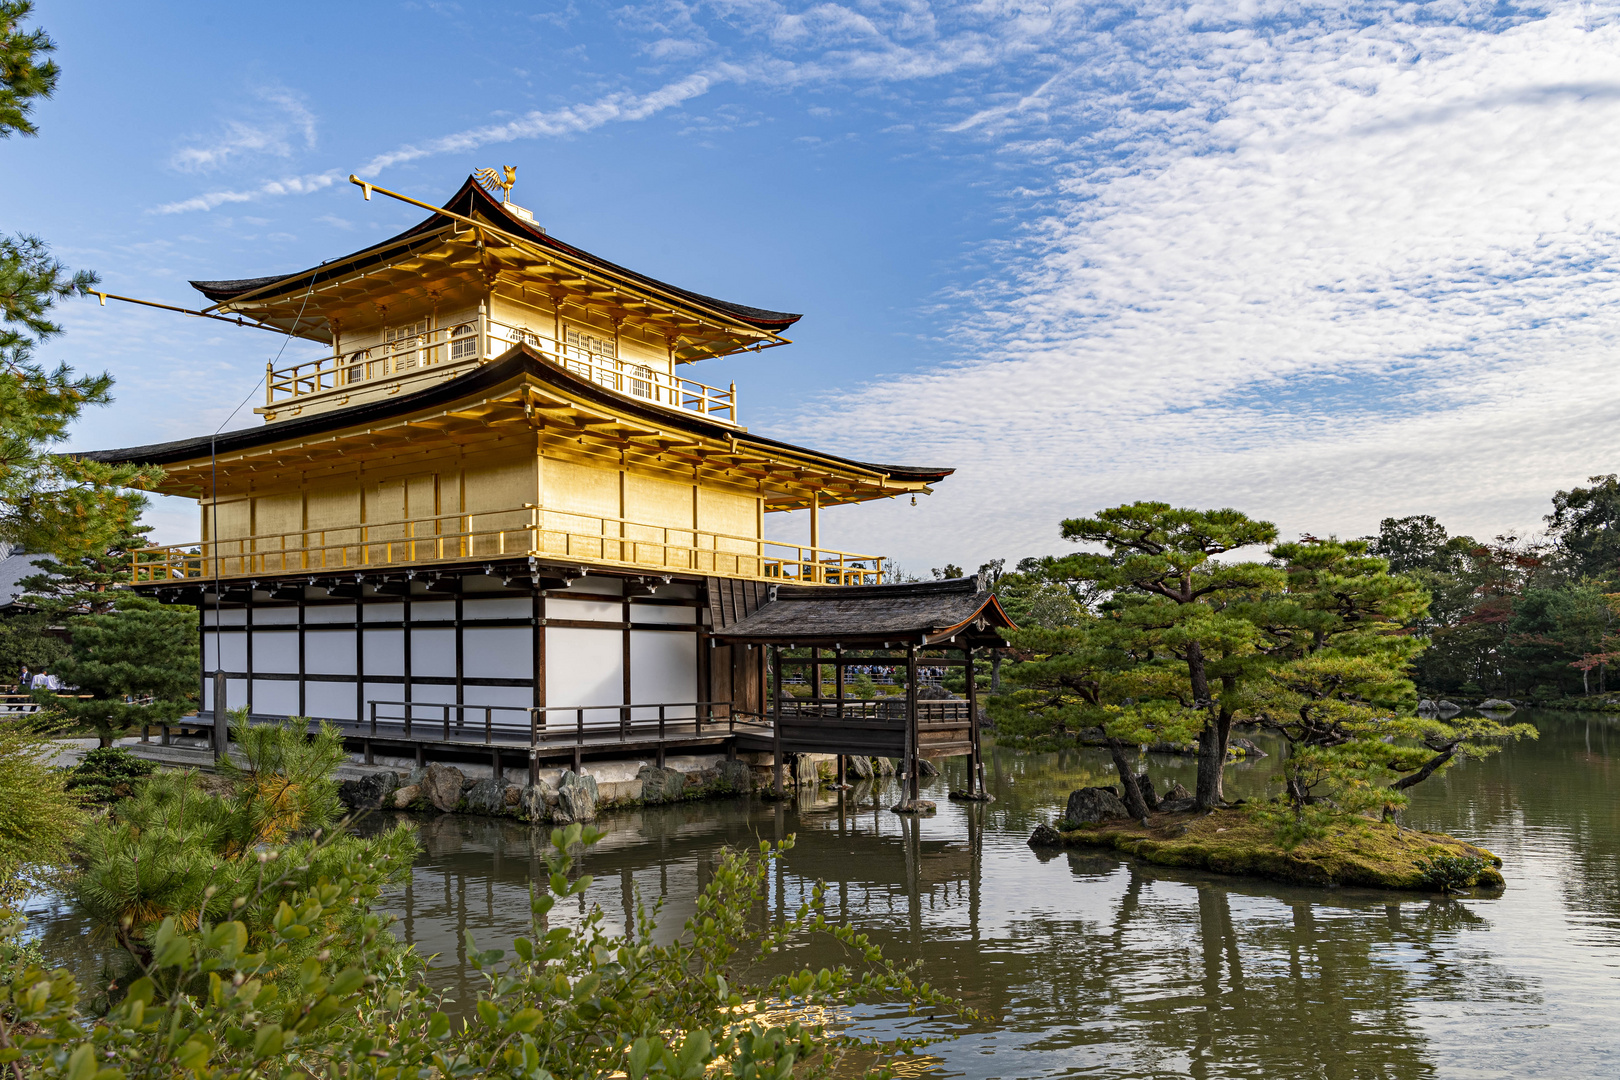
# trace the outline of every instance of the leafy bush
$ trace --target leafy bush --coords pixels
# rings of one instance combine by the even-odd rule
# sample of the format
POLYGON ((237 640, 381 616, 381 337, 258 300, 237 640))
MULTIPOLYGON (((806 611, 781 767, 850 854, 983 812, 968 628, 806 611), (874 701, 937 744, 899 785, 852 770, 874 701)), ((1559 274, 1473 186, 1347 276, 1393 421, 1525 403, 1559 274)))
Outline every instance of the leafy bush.
POLYGON ((875 1057, 910 1051, 929 1039, 864 1040, 840 1031, 844 1006, 865 1000, 885 1000, 973 1015, 883 958, 865 936, 825 920, 822 887, 777 927, 755 928, 771 865, 789 845, 761 845, 759 858, 724 852, 679 940, 664 946, 654 940, 654 917, 644 908, 620 935, 607 932, 601 910, 593 908, 576 927, 549 924, 558 902, 574 903, 591 885, 590 877, 573 878, 572 850, 601 836, 576 824, 552 833, 545 888, 533 897, 531 934, 514 940, 510 961, 501 950, 480 950, 468 934, 468 958, 484 979, 467 1020, 454 1025, 435 994, 383 947, 384 921, 373 914, 334 928, 332 915, 368 902, 350 872, 359 869, 353 856, 331 877, 286 896, 259 942, 241 921, 202 922, 189 932, 171 915, 150 935, 151 955, 125 997, 100 1021, 82 1014, 79 988, 69 973, 32 966, 4 973, 0 1004, 14 1047, 0 1053, 31 1077, 103 1080, 142 1077, 342 1076, 356 1080, 411 1077, 648 1078, 783 1080, 850 1073, 875 1057), (743 966, 782 952, 816 933, 832 933, 859 965, 781 975, 761 984, 748 984, 743 966), (202 987, 202 993, 172 993, 177 986, 202 987), (277 970, 294 973, 278 981, 265 976, 277 970))
POLYGON ((1430 857, 1420 857, 1416 861, 1421 874, 1420 884, 1445 894, 1477 885, 1479 873, 1486 867, 1486 860, 1478 856, 1455 856, 1443 854, 1436 854, 1430 857))
POLYGON ((154 764, 133 754, 121 747, 97 747, 87 752, 84 758, 68 777, 66 787, 86 799, 98 802, 109 802, 132 795, 137 784, 155 771, 154 764))

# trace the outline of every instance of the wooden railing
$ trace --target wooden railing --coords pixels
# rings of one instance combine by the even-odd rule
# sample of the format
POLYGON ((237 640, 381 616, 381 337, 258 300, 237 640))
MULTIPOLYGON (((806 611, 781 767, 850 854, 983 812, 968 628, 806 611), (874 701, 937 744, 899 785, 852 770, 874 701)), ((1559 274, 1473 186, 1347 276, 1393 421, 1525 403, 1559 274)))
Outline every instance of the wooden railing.
POLYGON ((341 354, 328 355, 280 368, 266 367, 266 408, 295 403, 301 398, 409 376, 426 369, 492 360, 519 343, 526 343, 549 362, 622 395, 669 408, 697 413, 733 424, 739 423, 735 383, 723 390, 653 368, 638 361, 607 356, 556 341, 527 328, 496 322, 481 314, 468 321, 341 354))
POLYGON ((882 580, 883 558, 765 539, 573 513, 528 505, 509 509, 404 519, 145 548, 132 554, 131 581, 145 583, 311 572, 315 573, 416 566, 474 558, 532 556, 658 572, 674 572, 819 584, 877 584, 882 580))

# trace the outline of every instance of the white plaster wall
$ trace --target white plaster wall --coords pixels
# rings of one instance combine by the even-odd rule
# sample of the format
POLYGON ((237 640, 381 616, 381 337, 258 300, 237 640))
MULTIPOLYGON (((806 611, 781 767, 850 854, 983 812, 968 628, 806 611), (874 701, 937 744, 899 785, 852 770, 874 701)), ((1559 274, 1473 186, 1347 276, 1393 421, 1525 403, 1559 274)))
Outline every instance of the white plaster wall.
POLYGON ((532 597, 507 597, 475 600, 469 597, 464 604, 463 615, 466 620, 489 619, 531 618, 533 613, 532 597))
POLYGON ((281 717, 290 717, 298 714, 298 685, 295 681, 265 680, 255 679, 253 687, 253 704, 255 713, 281 717))
POLYGON ((453 630, 413 630, 412 651, 412 661, 413 675, 431 677, 455 677, 455 635, 453 630))
POLYGON ((353 631, 334 631, 306 630, 305 649, 306 672, 317 674, 354 674, 356 668, 355 641, 353 631))
MULTIPOLYGON (((622 635, 620 631, 548 627, 546 642, 546 700, 549 706, 591 706, 623 703, 622 635)), ((553 715, 551 724, 572 727, 573 719, 553 715)), ((587 714, 587 722, 600 719, 600 715, 587 714)))
POLYGON ((403 647, 404 632, 400 630, 366 630, 364 637, 364 666, 366 675, 404 675, 403 647))
POLYGON ((306 608, 305 624, 314 623, 353 622, 356 608, 353 604, 344 603, 327 605, 311 605, 306 608))
MULTIPOLYGON (((631 636, 631 677, 632 701, 639 704, 669 702, 693 702, 697 701, 696 650, 696 635, 651 631, 632 631, 631 636)), ((658 709, 639 708, 633 711, 632 719, 657 719, 658 709)), ((691 718, 693 709, 667 709, 666 718, 691 718)))
POLYGON ((353 683, 306 682, 306 712, 310 717, 354 720, 355 695, 353 683))
POLYGON ((637 623, 660 624, 689 624, 695 621, 693 608, 658 605, 643 605, 633 604, 631 608, 631 621, 637 623))
POLYGON ((262 631, 255 627, 254 636, 254 674, 270 672, 296 674, 298 667, 298 636, 296 631, 262 631))
POLYGON ((254 612, 254 623, 256 627, 270 625, 296 625, 298 620, 296 607, 275 607, 273 608, 256 608, 254 612))
POLYGON ((518 627, 479 629, 467 626, 464 630, 464 676, 471 678, 528 678, 532 675, 534 663, 531 629, 518 627))
POLYGON ((584 600, 571 597, 564 599, 548 598, 546 608, 547 618, 617 622, 621 621, 623 613, 622 601, 616 600, 584 600))

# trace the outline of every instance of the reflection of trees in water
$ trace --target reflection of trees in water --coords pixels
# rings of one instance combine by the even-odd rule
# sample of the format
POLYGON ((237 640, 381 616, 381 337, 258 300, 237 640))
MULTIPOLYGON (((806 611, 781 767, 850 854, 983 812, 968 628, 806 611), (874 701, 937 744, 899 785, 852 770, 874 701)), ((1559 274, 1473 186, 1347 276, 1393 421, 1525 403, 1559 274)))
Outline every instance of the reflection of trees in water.
POLYGON ((1558 867, 1560 892, 1568 909, 1601 915, 1604 933, 1611 933, 1620 919, 1620 801, 1613 796, 1620 778, 1620 718, 1605 714, 1526 711, 1516 717, 1530 720, 1541 730, 1540 740, 1517 744, 1510 752, 1457 766, 1438 780, 1419 785, 1406 819, 1416 826, 1443 830, 1485 845, 1510 862, 1505 871, 1512 884, 1513 861, 1524 856, 1540 856, 1558 867))

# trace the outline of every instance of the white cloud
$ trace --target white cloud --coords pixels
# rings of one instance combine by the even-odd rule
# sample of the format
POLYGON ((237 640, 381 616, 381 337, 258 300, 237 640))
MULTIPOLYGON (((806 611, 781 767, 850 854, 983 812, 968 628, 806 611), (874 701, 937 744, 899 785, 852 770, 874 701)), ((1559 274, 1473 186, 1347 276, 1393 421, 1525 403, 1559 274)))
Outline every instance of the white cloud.
POLYGON ((273 87, 257 92, 258 105, 249 116, 228 121, 215 134, 178 149, 171 157, 170 166, 184 172, 209 172, 239 160, 266 156, 288 158, 297 150, 313 150, 317 141, 317 120, 298 94, 285 88, 273 87))
MULTIPOLYGON (((959 550, 987 557, 1053 548, 1057 519, 1137 496, 1243 507, 1293 529, 1367 531, 1386 513, 1430 512, 1480 534, 1535 524, 1552 490, 1614 468, 1612 366, 1620 333, 1620 31, 1586 6, 1509 26, 1401 23, 1398 10, 1336 30, 1200 25, 1169 11, 1088 60, 1086 79, 1050 78, 1016 101, 974 111, 961 132, 992 132, 1005 154, 1047 178, 1058 202, 1001 253, 1003 274, 948 299, 971 350, 955 366, 850 389, 804 418, 803 431, 862 445, 868 454, 959 465, 927 514, 954 522, 959 550), (1132 73, 1099 89, 1097 70, 1132 73)), ((891 550, 915 549, 918 516, 892 518, 891 550)))

